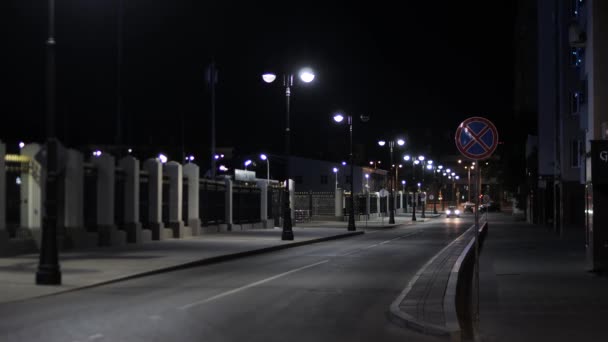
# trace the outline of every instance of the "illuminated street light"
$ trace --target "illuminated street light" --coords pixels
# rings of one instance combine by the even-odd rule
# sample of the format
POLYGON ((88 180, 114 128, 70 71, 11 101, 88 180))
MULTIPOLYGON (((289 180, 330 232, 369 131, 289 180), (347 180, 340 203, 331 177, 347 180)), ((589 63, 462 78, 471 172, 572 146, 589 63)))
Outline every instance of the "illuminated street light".
MULTIPOLYGON (((292 73, 284 74, 283 81, 283 85, 285 89, 286 107, 286 118, 285 141, 285 157, 286 155, 285 172, 286 177, 285 186, 285 198, 283 212, 283 219, 282 240, 293 240, 294 238, 292 226, 291 213, 290 196, 289 189, 291 149, 290 148, 290 101, 291 93, 294 81, 294 76, 292 73)), ((303 82, 308 83, 312 82, 316 76, 310 68, 304 68, 299 73, 299 77, 303 82)), ((273 83, 276 79, 276 74, 272 73, 266 73, 261 76, 265 83, 273 83)))
POLYGON ((252 161, 251 160, 247 160, 244 162, 245 170, 247 170, 247 167, 252 164, 252 161))
POLYGON ((162 153, 158 155, 158 159, 161 163, 165 164, 168 160, 167 156, 163 155, 165 154, 162 154, 162 153))
POLYGON ((267 186, 269 183, 270 174, 269 171, 269 159, 267 155, 263 154, 261 154, 260 157, 260 159, 266 161, 267 169, 267 186))

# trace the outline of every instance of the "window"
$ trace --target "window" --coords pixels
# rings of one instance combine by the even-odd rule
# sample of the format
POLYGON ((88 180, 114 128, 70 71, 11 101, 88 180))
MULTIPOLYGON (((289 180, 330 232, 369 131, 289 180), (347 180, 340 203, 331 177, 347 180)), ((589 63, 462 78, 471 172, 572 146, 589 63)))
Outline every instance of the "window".
POLYGON ((576 47, 572 47, 571 50, 570 58, 570 62, 571 66, 578 68, 580 68, 581 67, 584 60, 584 56, 585 50, 584 48, 576 47))
POLYGON ((580 140, 572 140, 570 145, 570 164, 571 168, 580 168, 581 166, 581 145, 582 145, 580 140))
POLYGON ((580 113, 580 109, 582 101, 582 94, 577 91, 573 91, 575 92, 571 92, 570 99, 570 111, 571 115, 577 115, 580 113))
POLYGON ((328 176, 326 175, 321 175, 320 178, 320 183, 323 184, 328 184, 328 176))

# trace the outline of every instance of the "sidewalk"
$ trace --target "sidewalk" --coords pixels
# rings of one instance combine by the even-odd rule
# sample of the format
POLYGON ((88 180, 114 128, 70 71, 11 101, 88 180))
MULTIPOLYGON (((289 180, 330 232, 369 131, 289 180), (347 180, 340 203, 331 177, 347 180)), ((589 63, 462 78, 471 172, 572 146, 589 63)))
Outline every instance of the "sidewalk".
POLYGON ((35 284, 35 275, 38 265, 39 254, 26 254, 13 257, 0 258, 0 303, 5 303, 78 289, 176 269, 243 257, 313 243, 363 234, 365 230, 390 228, 400 224, 411 224, 411 219, 398 213, 395 218, 396 223, 392 225, 388 224, 388 218, 375 218, 367 222, 363 221, 356 221, 357 230, 353 232, 347 230, 348 223, 340 221, 322 221, 298 223, 294 226, 294 241, 281 241, 281 228, 234 230, 229 232, 211 233, 184 239, 174 239, 159 241, 153 241, 137 245, 128 245, 121 247, 107 247, 61 252, 59 257, 62 276, 62 284, 58 286, 40 286, 35 284))
POLYGON ((561 238, 544 226, 527 224, 504 215, 490 215, 490 227, 480 259, 480 311, 479 332, 480 340, 489 342, 508 341, 607 341, 606 318, 608 311, 608 278, 589 273, 585 261, 585 232, 583 227, 567 228, 561 238))

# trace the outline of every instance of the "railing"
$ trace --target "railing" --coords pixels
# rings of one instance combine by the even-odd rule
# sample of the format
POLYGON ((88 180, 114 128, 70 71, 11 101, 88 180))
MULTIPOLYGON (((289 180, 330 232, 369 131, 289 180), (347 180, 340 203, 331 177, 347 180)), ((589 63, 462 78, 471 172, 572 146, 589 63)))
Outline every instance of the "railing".
POLYGON ((199 213, 203 226, 206 226, 210 223, 219 224, 225 222, 225 182, 206 179, 199 179, 199 213))
POLYGON ((233 222, 238 224, 243 223, 260 222, 260 206, 261 196, 260 187, 242 184, 235 184, 233 187, 233 222))

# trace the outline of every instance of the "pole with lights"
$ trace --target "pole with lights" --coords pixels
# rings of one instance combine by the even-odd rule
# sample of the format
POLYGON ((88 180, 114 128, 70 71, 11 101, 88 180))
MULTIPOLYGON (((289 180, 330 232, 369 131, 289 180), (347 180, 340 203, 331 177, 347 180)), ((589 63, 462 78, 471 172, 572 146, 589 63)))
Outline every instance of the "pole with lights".
MULTIPOLYGON (((412 184, 415 184, 415 165, 416 165, 418 161, 414 158, 409 155, 406 155, 403 157, 404 161, 411 161, 412 163, 412 184)), ((415 190, 412 194, 412 215, 411 219, 412 221, 416 221, 417 220, 416 215, 416 205, 417 207, 416 198, 416 188, 415 190)))
MULTIPOLYGON (((353 119, 351 115, 347 115, 340 113, 335 113, 333 116, 333 120, 337 123, 342 123, 346 118, 346 124, 348 125, 349 135, 349 152, 350 174, 350 187, 351 192, 350 201, 349 215, 348 222, 348 231, 355 231, 356 229, 354 215, 354 198, 355 194, 354 189, 354 167, 353 144, 353 119)), ((361 121, 366 122, 370 119, 368 116, 361 115, 360 117, 361 121)))
MULTIPOLYGON (((283 85, 285 89, 286 107, 286 118, 285 141, 285 156, 286 160, 285 173, 285 196, 283 218, 282 240, 293 240, 294 238, 292 226, 289 183, 290 177, 290 156, 291 152, 290 147, 290 105, 291 89, 293 86, 294 75, 290 73, 284 75, 283 81, 283 85)), ((299 76, 302 81, 306 83, 312 82, 316 76, 310 69, 306 68, 299 71, 299 76)), ((271 83, 275 81, 276 75, 272 73, 266 73, 261 76, 266 83, 271 83)))
MULTIPOLYGON (((396 182, 396 173, 397 172, 393 171, 390 177, 389 192, 389 210, 390 214, 389 220, 389 224, 394 224, 395 220, 394 211, 395 211, 394 204, 394 189, 396 182)), ((390 156, 390 167, 393 167, 393 161, 394 149, 395 141, 398 146, 403 146, 406 142, 402 139, 386 141, 382 140, 378 141, 379 146, 384 147, 388 143, 389 150, 390 156)))
POLYGON ((47 85, 46 102, 47 148, 46 165, 47 169, 45 197, 45 213, 43 222, 42 237, 38 268, 36 272, 36 284, 41 285, 58 285, 62 283, 60 267, 58 259, 57 234, 57 214, 58 184, 57 180, 58 174, 58 148, 59 143, 55 136, 55 40, 54 36, 55 24, 55 4, 54 0, 49 0, 48 25, 48 38, 46 42, 47 50, 47 85))

